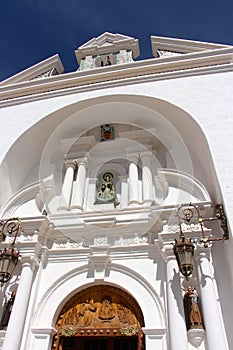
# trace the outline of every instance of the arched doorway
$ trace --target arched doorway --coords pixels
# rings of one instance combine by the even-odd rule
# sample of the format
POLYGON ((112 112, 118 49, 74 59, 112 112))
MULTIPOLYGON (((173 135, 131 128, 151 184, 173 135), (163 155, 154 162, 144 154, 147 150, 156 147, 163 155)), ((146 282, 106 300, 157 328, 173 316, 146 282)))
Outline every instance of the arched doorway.
POLYGON ((56 324, 57 333, 53 340, 52 349, 59 350, 141 350, 144 346, 144 339, 142 329, 144 322, 143 316, 140 308, 134 298, 122 290, 112 286, 102 285, 98 285, 86 289, 78 293, 68 301, 61 311, 56 324))

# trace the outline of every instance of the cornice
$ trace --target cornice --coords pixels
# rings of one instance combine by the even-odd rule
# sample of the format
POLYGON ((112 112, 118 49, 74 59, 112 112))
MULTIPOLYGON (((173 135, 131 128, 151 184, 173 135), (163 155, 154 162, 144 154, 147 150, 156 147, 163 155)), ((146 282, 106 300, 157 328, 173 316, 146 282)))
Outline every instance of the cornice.
POLYGON ((232 47, 230 45, 205 42, 196 41, 192 40, 181 39, 166 37, 155 36, 151 36, 151 43, 153 55, 155 57, 157 57, 157 49, 180 53, 181 54, 196 52, 211 50, 214 50, 222 48, 228 48, 232 47))
POLYGON ((25 82, 30 82, 30 80, 35 78, 40 75, 54 68, 56 69, 58 74, 61 74, 64 70, 63 64, 62 63, 58 54, 52 56, 18 73, 1 82, 0 83, 0 87, 2 86, 6 86, 18 83, 25 82))
POLYGON ((145 60, 124 64, 107 67, 97 68, 82 72, 78 71, 42 79, 25 82, 4 86, 0 86, 0 107, 18 104, 36 100, 75 93, 120 86, 128 84, 134 84, 153 81, 206 74, 207 74, 233 71, 233 47, 228 48, 223 48, 215 50, 193 53, 170 57, 145 60))

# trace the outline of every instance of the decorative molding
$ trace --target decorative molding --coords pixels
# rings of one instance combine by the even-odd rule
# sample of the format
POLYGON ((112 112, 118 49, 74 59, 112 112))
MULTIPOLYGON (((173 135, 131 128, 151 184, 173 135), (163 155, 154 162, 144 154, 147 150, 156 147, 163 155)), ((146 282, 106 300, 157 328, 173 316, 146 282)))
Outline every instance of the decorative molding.
MULTIPOLYGON (((32 66, 24 70, 5 80, 1 82, 0 83, 0 87, 5 86, 11 85, 12 84, 16 84, 28 81, 30 81, 48 72, 56 70, 56 74, 61 74, 64 70, 62 63, 58 54, 55 55, 32 66)), ((43 78, 51 77, 50 76, 50 75, 47 75, 49 76, 43 78)))
POLYGON ((95 90, 98 88, 103 88, 143 82, 160 80, 184 76, 194 76, 198 74, 203 74, 214 73, 224 71, 233 71, 233 66, 232 59, 233 51, 233 47, 228 47, 205 52, 201 52, 165 58, 144 60, 120 65, 110 66, 108 70, 103 72, 104 67, 93 70, 89 70, 84 72, 76 72, 65 74, 61 76, 55 76, 38 80, 10 85, 0 87, 0 101, 18 98, 17 100, 4 102, 0 103, 0 105, 12 104, 25 102, 31 100, 63 95, 80 91, 95 90), (37 95, 35 96, 27 96, 29 95, 37 95))
POLYGON ((213 43, 203 42, 191 40, 181 39, 166 37, 155 36, 151 36, 151 43, 153 55, 155 57, 157 57, 157 50, 161 51, 172 52, 183 54, 194 53, 219 49, 224 48, 229 48, 230 46, 231 45, 226 45, 213 43))
POLYGON ((166 328, 159 328, 153 329, 149 329, 145 327, 142 327, 142 330, 145 335, 149 336, 149 338, 155 339, 159 339, 165 336, 166 336, 166 328))
POLYGON ((139 48, 138 39, 120 34, 115 34, 106 32, 97 37, 98 38, 93 38, 86 43, 79 47, 75 52, 76 57, 79 64, 81 63, 81 59, 87 56, 91 56, 116 52, 123 50, 129 50, 133 52, 134 59, 140 55, 139 48))
POLYGON ((15 192, 12 196, 1 209, 0 216, 3 217, 11 217, 15 211, 19 207, 28 201, 34 199, 36 200, 37 197, 40 192, 40 184, 41 183, 38 182, 30 184, 30 185, 20 189, 16 194, 15 192))
MULTIPOLYGON (((153 300, 154 304, 158 311, 159 321, 162 327, 164 326, 165 318, 165 313, 164 306, 160 297, 157 293, 155 289, 144 277, 133 270, 121 265, 111 263, 110 267, 111 271, 115 271, 122 274, 127 276, 131 279, 138 283, 150 296, 153 300)), ((50 299, 54 292, 60 288, 72 279, 83 274, 85 275, 88 271, 88 265, 84 265, 80 267, 70 271, 62 275, 52 283, 49 287, 41 297, 32 317, 32 324, 37 324, 38 320, 41 316, 40 313, 43 313, 43 305, 50 304, 50 299)), ((115 280, 115 285, 123 288, 124 286, 119 285, 115 280)), ((93 283, 95 281, 90 279, 89 283, 93 283)))
POLYGON ((200 348, 199 347, 204 339, 205 339, 206 333, 207 332, 203 329, 191 329, 187 332, 188 336, 188 339, 190 344, 195 347, 198 348, 200 348))
POLYGON ((177 170, 169 169, 159 169, 158 172, 158 177, 164 181, 168 182, 168 186, 170 185, 183 190, 186 191, 191 194, 195 197, 197 201, 210 201, 210 197, 208 192, 202 183, 200 183, 197 179, 193 177, 188 174, 176 171, 177 170))

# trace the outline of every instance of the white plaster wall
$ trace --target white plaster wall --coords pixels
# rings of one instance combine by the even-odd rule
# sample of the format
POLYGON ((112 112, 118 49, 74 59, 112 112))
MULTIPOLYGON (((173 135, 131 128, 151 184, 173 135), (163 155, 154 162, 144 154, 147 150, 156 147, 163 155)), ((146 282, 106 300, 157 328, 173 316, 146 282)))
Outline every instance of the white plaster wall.
MULTIPOLYGON (((1 126, 0 133, 0 158, 2 162, 14 141, 18 138, 32 126, 51 113, 60 110, 56 115, 56 125, 62 122, 69 114, 69 107, 63 115, 62 107, 96 97, 122 94, 123 95, 142 95, 164 100, 182 109, 192 116, 204 132, 211 152, 221 191, 216 191, 214 200, 223 200, 228 215, 229 227, 233 226, 233 200, 233 156, 231 151, 232 147, 233 107, 232 101, 233 81, 232 73, 220 73, 214 74, 173 79, 148 83, 131 85, 75 94, 26 103, 0 109, 1 126)), ((36 312, 32 320, 32 325, 38 327, 51 326, 61 304, 74 290, 74 285, 81 286, 94 282, 94 279, 86 279, 86 271, 79 274, 77 272, 81 264, 76 262, 61 264, 49 263, 46 270, 41 272, 40 278, 37 282, 40 287, 35 293, 34 305, 30 305, 36 312), (74 274, 68 275, 72 269, 74 274)), ((149 261, 140 267, 139 261, 119 262, 118 265, 126 266, 145 278, 148 282, 144 287, 135 279, 126 274, 121 274, 117 271, 112 271, 105 281, 116 285, 116 280, 121 287, 129 286, 129 291, 142 307, 148 327, 163 327, 163 322, 155 318, 150 319, 151 307, 151 302, 155 303, 159 282, 154 279, 153 265, 149 261), (149 297, 143 298, 146 289, 149 297)), ((224 287, 230 284, 229 279, 230 273, 223 257, 228 260, 230 266, 233 247, 231 241, 215 249, 217 263, 216 268, 216 282, 218 286, 221 303, 221 309, 223 310, 225 325, 229 340, 231 332, 231 306, 228 302, 231 294, 231 289, 224 287)), ((34 155, 37 151, 32 138, 30 148, 21 150, 23 157, 29 157, 33 160, 34 155)), ((196 156, 207 156, 206 150, 202 150, 197 140, 196 156)), ((194 138, 192 131, 186 129, 187 138, 194 138)), ((6 178, 1 178, 1 187, 5 189, 6 178)), ((169 108, 165 111, 171 120, 173 119, 169 108)), ((143 124, 143 115, 140 120, 131 120, 143 124)), ((17 172, 24 171, 19 168, 13 176, 17 176, 17 172)), ((51 131, 55 123, 51 119, 51 131)), ((32 172, 36 164, 32 164, 32 172)), ((4 196, 8 199, 9 192, 4 196)), ((207 175, 206 182, 210 181, 207 175)), ((211 184, 216 180, 211 179, 211 184)), ((111 121, 111 114, 108 119, 111 121)), ((7 162, 3 165, 7 167, 7 162)), ((181 119, 178 124, 182 123, 181 119)))

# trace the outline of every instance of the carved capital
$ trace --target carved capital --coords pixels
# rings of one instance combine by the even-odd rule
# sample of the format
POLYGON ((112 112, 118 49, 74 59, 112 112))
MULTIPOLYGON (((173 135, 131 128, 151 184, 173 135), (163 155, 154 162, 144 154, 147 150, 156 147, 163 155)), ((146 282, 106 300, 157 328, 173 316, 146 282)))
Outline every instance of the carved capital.
POLYGON ((22 268, 27 267, 25 266, 30 266, 33 270, 34 268, 39 266, 40 262, 39 258, 34 254, 32 255, 22 255, 20 259, 21 265, 22 263, 22 268))
POLYGON ((88 163, 88 162, 87 158, 78 158, 80 159, 76 159, 75 162, 75 163, 77 166, 78 167, 82 165, 86 167, 85 168, 87 167, 88 163))
POLYGON ((74 170, 76 166, 76 163, 74 159, 67 159, 66 161, 65 159, 65 163, 64 161, 66 169, 70 167, 72 167, 74 170))

